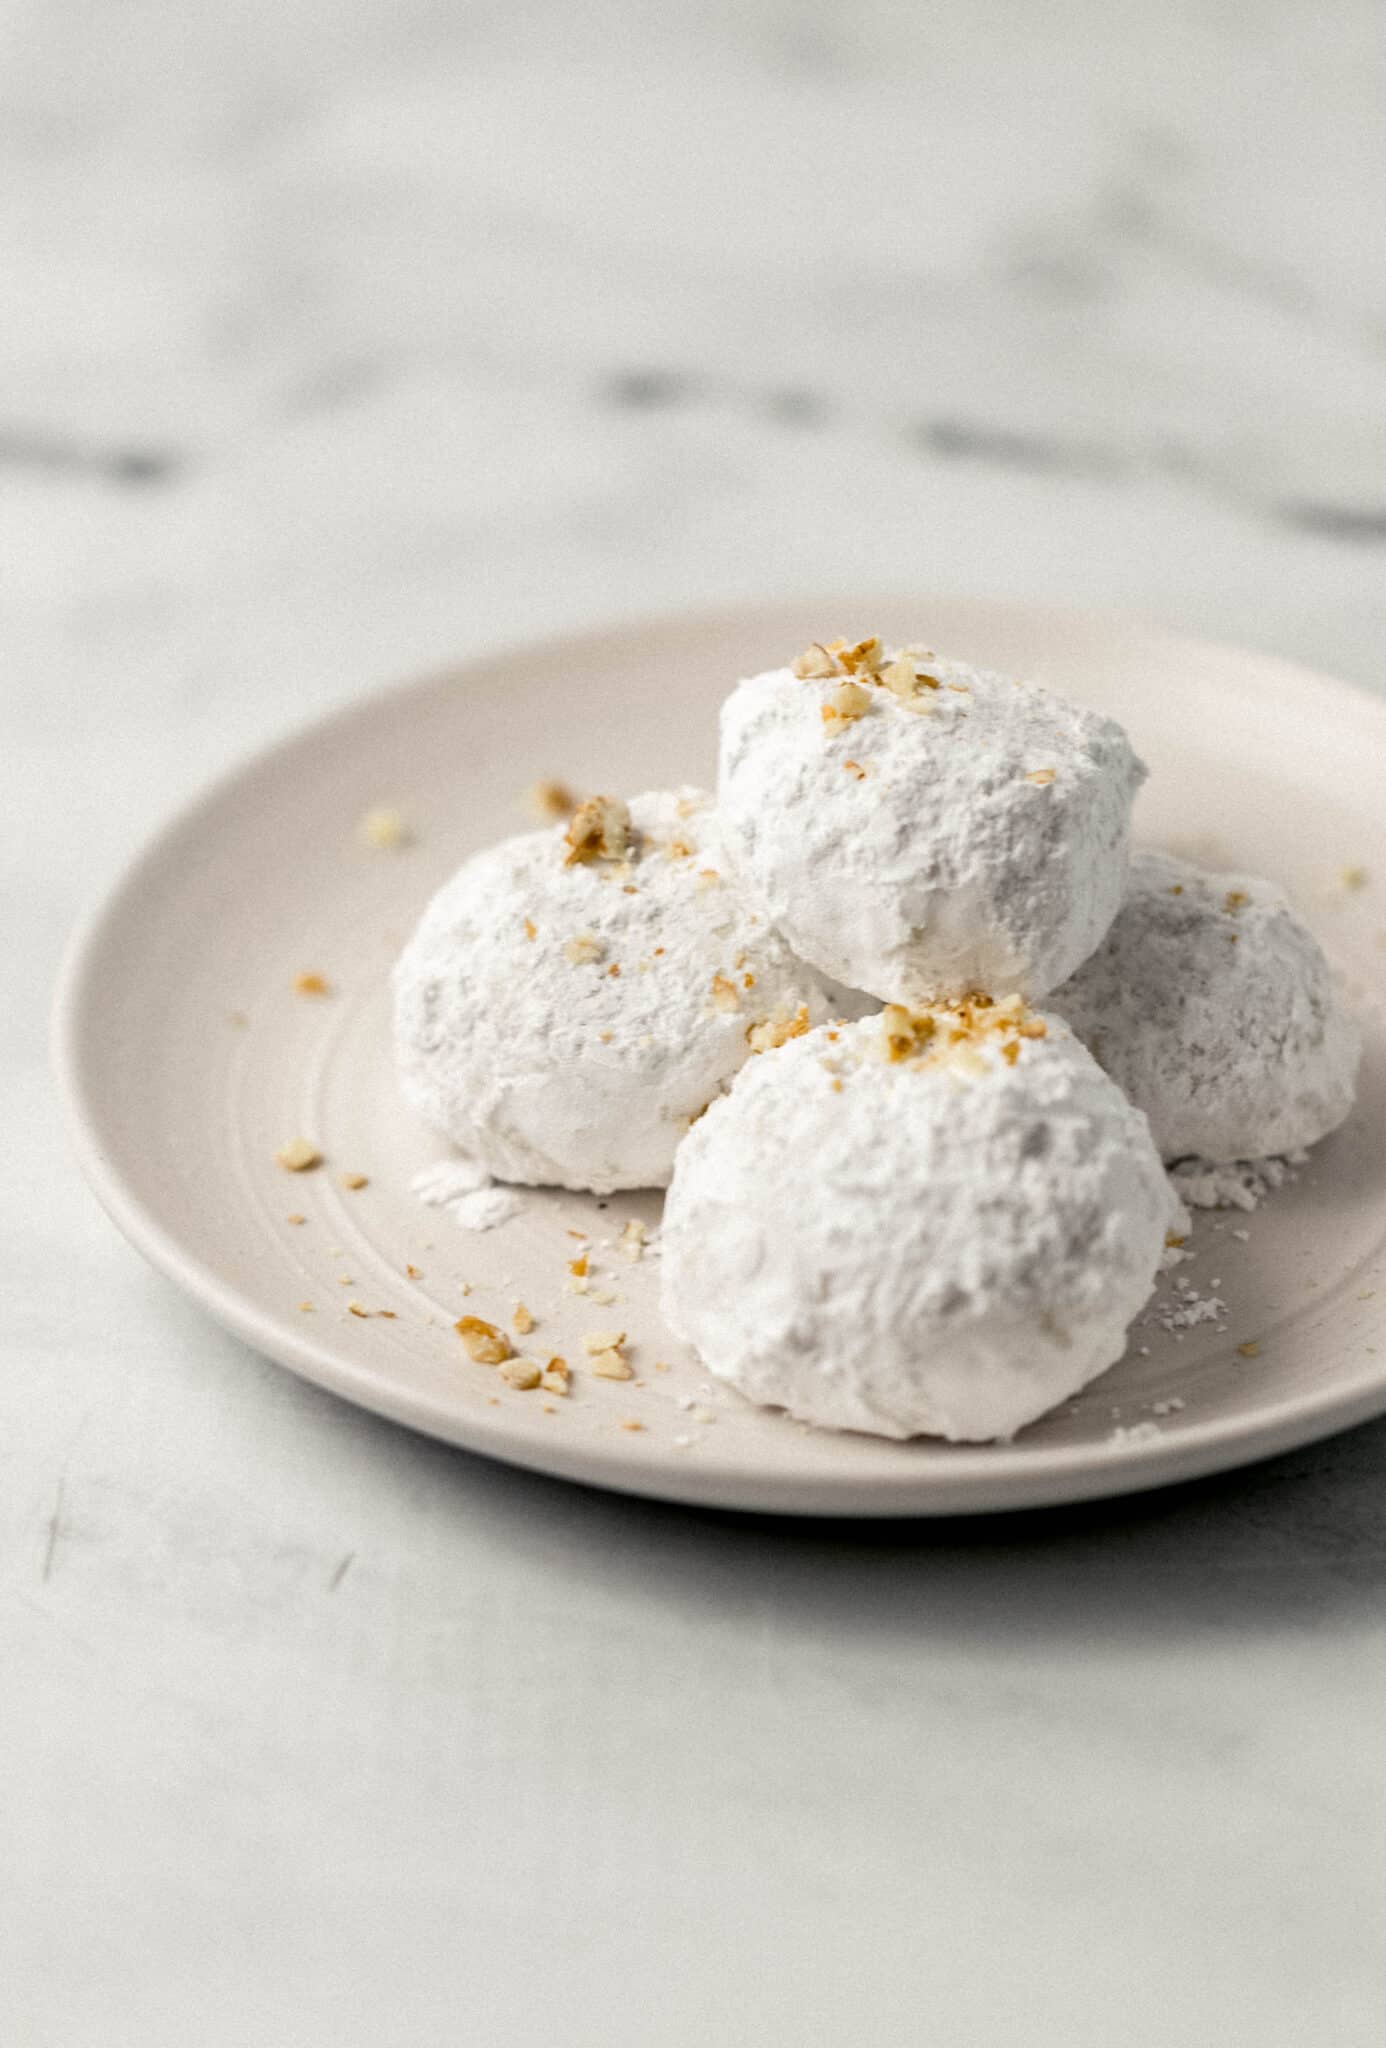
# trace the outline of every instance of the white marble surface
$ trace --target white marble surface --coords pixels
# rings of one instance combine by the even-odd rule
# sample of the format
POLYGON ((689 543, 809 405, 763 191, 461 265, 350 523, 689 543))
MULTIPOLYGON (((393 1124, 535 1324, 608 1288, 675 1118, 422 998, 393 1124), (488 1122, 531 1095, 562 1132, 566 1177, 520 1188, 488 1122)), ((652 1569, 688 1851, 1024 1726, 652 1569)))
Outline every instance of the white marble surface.
POLYGON ((1386 1425, 1172 1501, 984 1529, 793 1530, 667 1512, 534 1481, 412 1439, 316 1395, 217 1333, 115 1238, 68 1165, 45 1072, 45 997, 69 921, 164 810, 227 760, 355 691, 493 641, 663 605, 869 581, 1119 602, 1379 682, 1386 625, 1386 19, 1378 6, 1067 0, 1042 8, 727 0, 516 8, 419 0, 290 0, 259 10, 11 0, 0 9, 0 756, 4 761, 3 1267, 6 1347, 0 1395, 0 2033, 7 2048, 378 2048, 378 2044, 998 2044, 1353 2048, 1380 2040, 1386 1995, 1386 1425))

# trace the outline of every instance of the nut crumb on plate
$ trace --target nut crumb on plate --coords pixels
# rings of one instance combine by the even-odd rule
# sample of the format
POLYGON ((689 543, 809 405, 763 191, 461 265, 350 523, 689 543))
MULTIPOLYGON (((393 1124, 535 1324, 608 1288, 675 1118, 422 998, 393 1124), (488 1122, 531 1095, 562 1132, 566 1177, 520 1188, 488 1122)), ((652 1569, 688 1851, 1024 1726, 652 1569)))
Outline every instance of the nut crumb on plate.
POLYGON ((289 1141, 274 1154, 277 1163, 286 1170, 295 1173, 311 1170, 321 1164, 322 1156, 318 1148, 305 1138, 299 1137, 289 1141))
POLYGON ((513 1349, 507 1337, 494 1325, 473 1316, 464 1316, 453 1325, 472 1359, 479 1363, 498 1365, 513 1356, 513 1349))
POLYGON ((411 833, 401 813, 393 807, 377 807, 367 811, 360 820, 358 831, 363 843, 375 850, 396 850, 410 843, 411 833))

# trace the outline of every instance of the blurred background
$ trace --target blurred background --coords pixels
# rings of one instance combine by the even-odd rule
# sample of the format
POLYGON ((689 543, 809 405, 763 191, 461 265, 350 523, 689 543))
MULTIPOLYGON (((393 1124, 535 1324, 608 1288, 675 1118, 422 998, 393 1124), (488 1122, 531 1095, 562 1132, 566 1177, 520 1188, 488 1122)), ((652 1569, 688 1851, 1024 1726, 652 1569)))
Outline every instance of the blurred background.
POLYGON ((1196 1503, 1109 1528, 841 1542, 680 1517, 460 1461, 322 1399, 219 1335, 117 1242, 69 1167, 46 1082, 45 988, 72 917, 165 811, 240 754, 345 697, 495 643, 672 606, 877 585, 1113 604, 1380 684, 1386 663, 1386 10, 1375 0, 1012 0, 542 0, 0 1, 0 756, 6 764, 3 1144, 14 1187, 10 1339, 26 1363, 0 1391, 0 1591, 23 1696, 0 1689, 0 1750, 27 1760, 0 1877, 21 1880, 7 2044, 530 2042, 854 2042, 864 1987, 881 2043, 923 2039, 938 1987, 955 2016, 984 1985, 997 2029, 969 2043, 1352 2045, 1380 2039, 1381 1844, 1350 1761, 1380 1687, 1381 1433, 1367 1430, 1196 1503), (374 1516, 375 1547, 330 1602, 304 1526, 374 1516), (792 1947, 739 1918, 751 1858, 798 1908, 792 1947), (458 1901, 460 1786, 481 1771, 466 1822, 486 1859, 458 1901), (889 1861, 916 1813, 927 1842, 914 1871, 889 1861), (320 1704, 359 1746, 321 1749, 320 1704), (108 1722, 144 1775, 109 1768, 108 1722), (618 2016, 589 2035, 569 1996, 618 2016), (747 1823, 719 1830, 714 1784, 747 1823), (586 1862, 594 1797, 604 1854, 586 1862))
POLYGON ((503 636, 731 595, 873 583, 1115 602, 1375 680, 1386 618, 1386 15, 1375 0, 1348 0, 1328 13, 1301 0, 1054 0, 1043 8, 985 0, 601 0, 522 7, 451 0, 284 0, 279 6, 132 7, 123 0, 6 0, 0 74, 0 471, 7 689, 25 692, 26 730, 117 715, 123 769, 159 784, 159 740, 208 758, 322 702, 503 636))

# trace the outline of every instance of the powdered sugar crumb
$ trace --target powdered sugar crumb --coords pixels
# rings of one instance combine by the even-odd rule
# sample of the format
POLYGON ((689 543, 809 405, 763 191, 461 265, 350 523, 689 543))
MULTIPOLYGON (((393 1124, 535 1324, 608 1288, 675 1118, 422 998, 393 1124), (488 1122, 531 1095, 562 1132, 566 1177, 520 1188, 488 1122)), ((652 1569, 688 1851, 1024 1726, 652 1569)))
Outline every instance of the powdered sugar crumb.
POLYGON ((1169 1178, 1178 1197, 1191 1208, 1202 1210, 1233 1208, 1253 1212, 1268 1195, 1298 1177, 1293 1169, 1306 1161, 1308 1155, 1301 1152, 1288 1156, 1216 1165, 1202 1160, 1185 1160, 1169 1170, 1169 1178))
POLYGON ((1177 1291, 1173 1300, 1154 1309, 1154 1320, 1168 1332, 1184 1332, 1207 1323, 1218 1323, 1225 1318, 1228 1309, 1225 1301, 1218 1295, 1199 1296, 1187 1283, 1175 1282, 1177 1291))
POLYGON ((488 1188, 493 1184, 490 1175, 480 1163, 470 1158, 461 1157, 437 1162, 416 1175, 411 1182, 411 1190, 426 1206, 446 1208, 465 1195, 488 1188))
POLYGON ((1130 1426, 1118 1426, 1109 1433, 1108 1442, 1115 1447, 1134 1448, 1161 1440, 1163 1433, 1154 1421, 1142 1421, 1130 1426))
POLYGON ((445 1209, 459 1228, 477 1232, 488 1231, 512 1219, 523 1210, 523 1199, 514 1189, 497 1185, 477 1161, 464 1157, 436 1163, 413 1178, 410 1190, 427 1206, 445 1209))

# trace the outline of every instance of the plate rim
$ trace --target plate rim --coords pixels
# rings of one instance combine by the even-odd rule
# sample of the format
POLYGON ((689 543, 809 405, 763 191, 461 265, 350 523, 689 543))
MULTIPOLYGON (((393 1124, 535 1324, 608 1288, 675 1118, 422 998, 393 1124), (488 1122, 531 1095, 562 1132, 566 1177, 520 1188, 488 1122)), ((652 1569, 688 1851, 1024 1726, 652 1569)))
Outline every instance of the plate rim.
POLYGON ((103 1143, 101 1098, 80 1051, 97 959, 109 929, 137 898, 146 872, 244 782, 314 739, 449 684, 479 683, 498 661, 538 661, 561 649, 733 626, 801 606, 920 611, 948 605, 1129 631, 1199 655, 1250 664, 1284 688, 1307 681, 1353 716, 1375 716, 1386 742, 1386 703, 1365 686, 1270 654, 1179 632, 1133 610, 955 593, 901 596, 897 591, 868 599, 783 595, 716 607, 686 607, 622 617, 612 624, 498 642, 454 661, 357 694, 238 757, 161 818, 73 926, 56 979, 51 1013, 50 1060, 69 1141, 88 1186, 117 1230, 155 1268, 252 1349, 340 1399, 439 1441, 555 1478, 679 1504, 801 1517, 875 1519, 932 1518, 1024 1512, 1155 1490, 1245 1466, 1322 1439, 1386 1412, 1386 1366, 1350 1385, 1306 1390, 1251 1421, 1235 1414, 1184 1427, 1178 1434, 1126 1447, 1100 1442, 1034 1452, 1011 1445, 959 1446, 953 1469, 864 1480, 849 1473, 788 1474, 724 1458, 673 1465, 550 1438, 544 1444, 514 1435, 500 1415, 461 1413, 354 1368, 328 1346, 278 1323, 177 1241, 141 1199, 103 1143))

